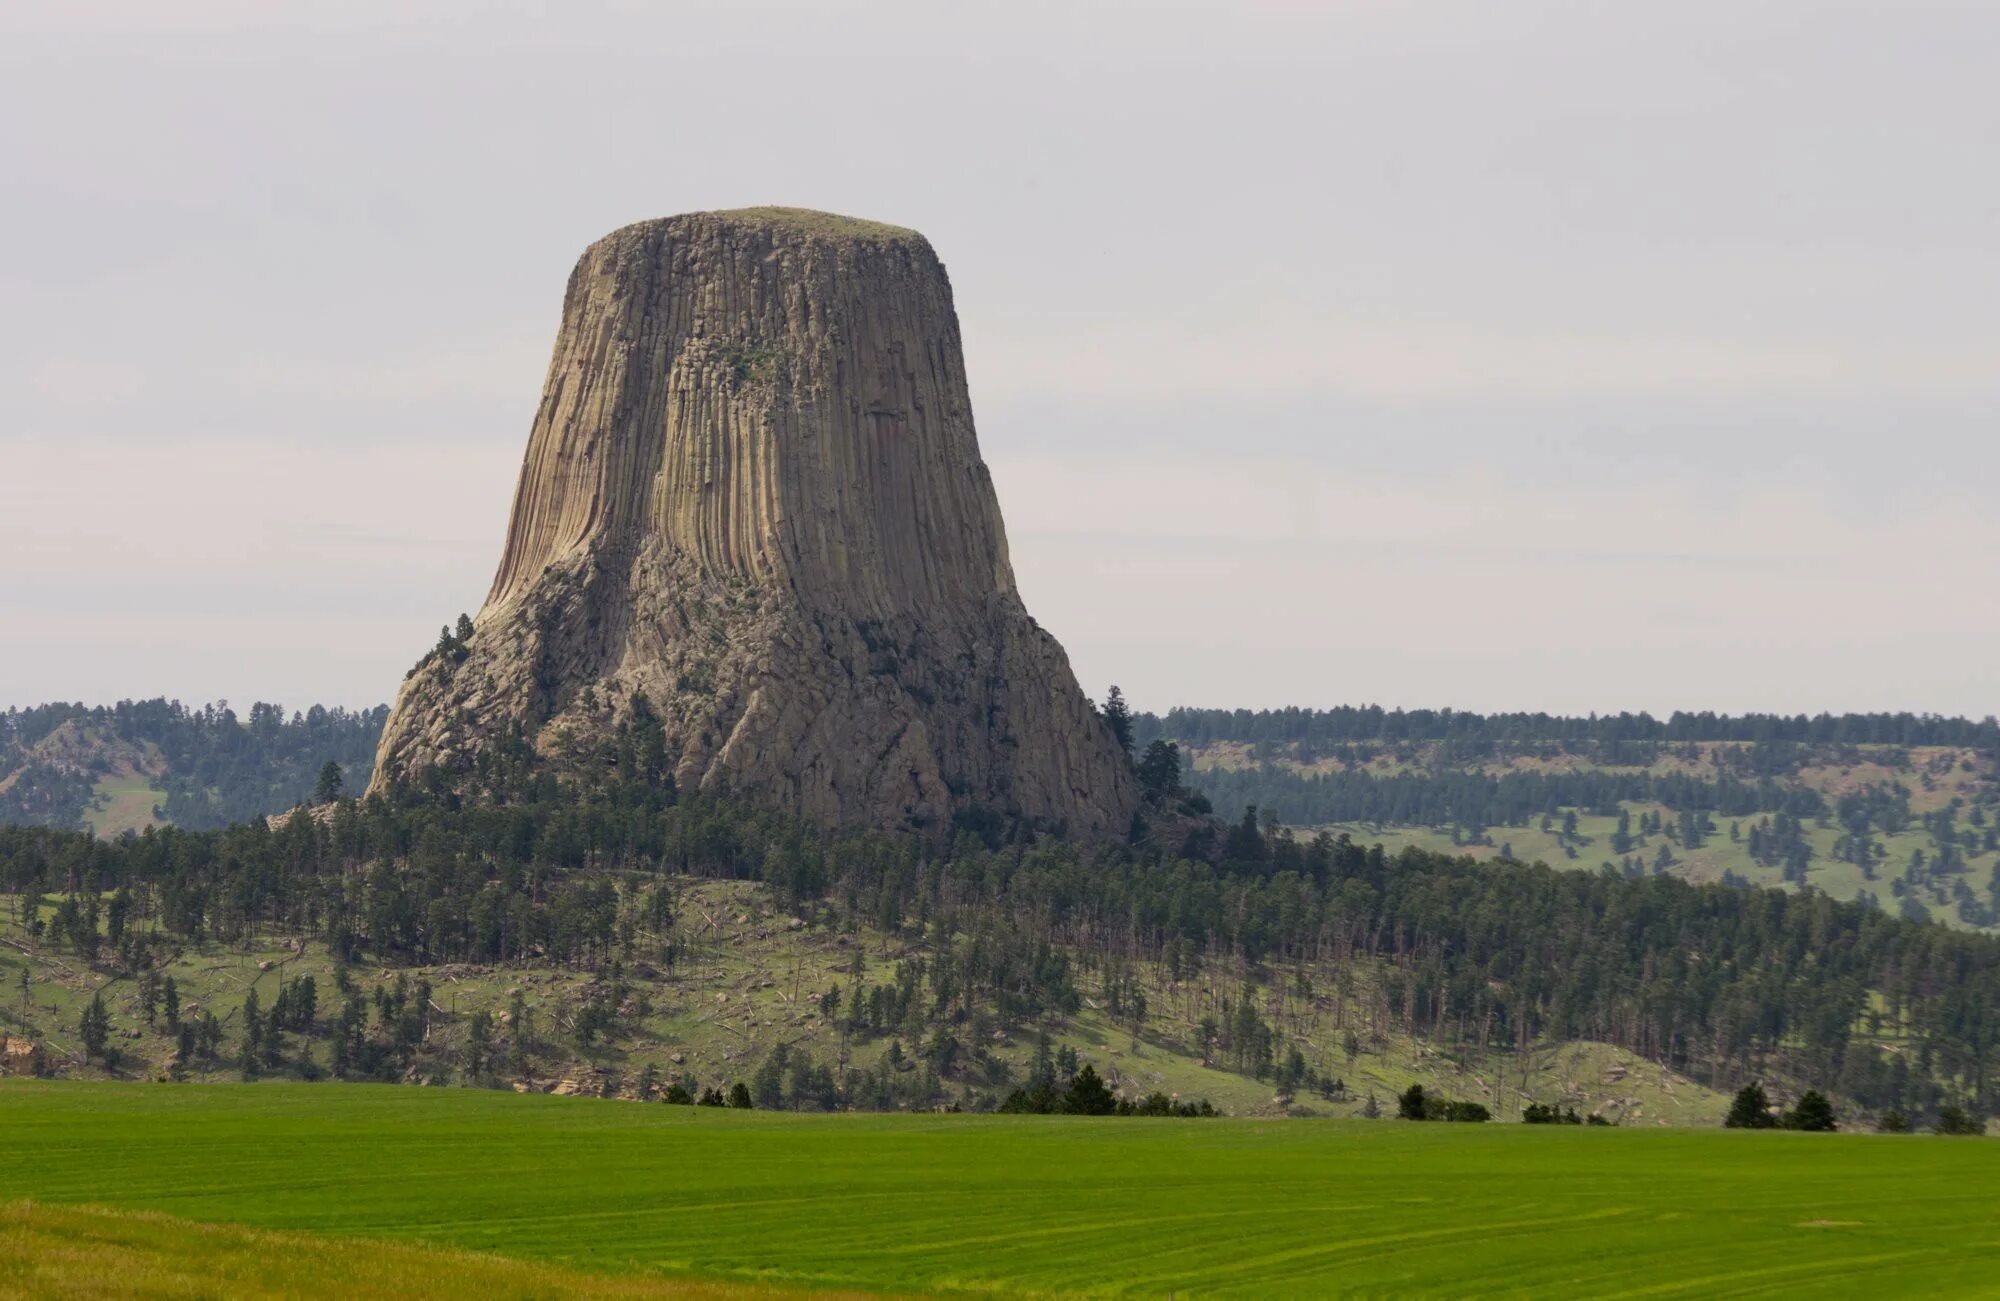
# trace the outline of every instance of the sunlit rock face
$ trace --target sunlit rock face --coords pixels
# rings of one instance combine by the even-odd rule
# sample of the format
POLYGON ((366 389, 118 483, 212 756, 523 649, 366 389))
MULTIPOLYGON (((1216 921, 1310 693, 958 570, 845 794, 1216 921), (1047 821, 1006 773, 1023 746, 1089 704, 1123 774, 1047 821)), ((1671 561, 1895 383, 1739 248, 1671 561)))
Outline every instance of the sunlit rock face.
POLYGON ((518 724, 547 764, 602 762, 603 744, 642 693, 664 725, 673 775, 684 788, 724 789, 832 824, 941 830, 972 809, 1027 819, 1089 838, 1125 833, 1138 799, 1127 764, 1076 682, 1060 645, 1029 618, 1016 591, 993 484, 979 455, 949 279, 927 240, 909 230, 800 210, 757 209, 676 216, 622 228, 588 248, 570 278, 553 358, 528 445, 499 572, 462 653, 433 657, 406 681, 380 747, 378 783, 436 767, 465 780, 481 747, 518 724))

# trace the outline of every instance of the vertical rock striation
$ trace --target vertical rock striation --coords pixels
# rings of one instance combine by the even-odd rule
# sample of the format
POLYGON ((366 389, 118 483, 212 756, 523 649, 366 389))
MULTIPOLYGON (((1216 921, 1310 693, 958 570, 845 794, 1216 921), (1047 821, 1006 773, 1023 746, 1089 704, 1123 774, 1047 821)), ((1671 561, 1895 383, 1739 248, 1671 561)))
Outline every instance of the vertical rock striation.
POLYGON ((432 657, 405 684, 380 746, 377 783, 437 766, 463 772, 481 745, 517 723, 551 764, 578 762, 643 692, 663 722, 680 784, 755 797, 829 824, 944 829, 955 814, 981 808, 1094 837, 1125 833, 1138 799, 1127 763, 1076 683, 1060 645, 1029 618, 1016 592, 995 493, 977 446, 949 280, 928 243, 913 231, 794 209, 689 214, 625 227, 589 247, 570 278, 556 348, 526 454, 499 572, 462 654, 432 657))

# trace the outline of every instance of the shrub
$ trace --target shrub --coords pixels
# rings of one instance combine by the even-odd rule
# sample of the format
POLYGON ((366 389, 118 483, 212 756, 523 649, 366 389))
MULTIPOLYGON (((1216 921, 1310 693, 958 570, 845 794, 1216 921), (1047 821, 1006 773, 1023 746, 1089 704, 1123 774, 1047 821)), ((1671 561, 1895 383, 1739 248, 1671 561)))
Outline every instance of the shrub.
POLYGON ((1091 1065, 1085 1064, 1073 1078, 1068 1089, 1063 1096, 1060 1108, 1065 1114, 1082 1115, 1111 1115, 1117 1110, 1117 1100, 1091 1065))
POLYGON ((1723 1124, 1728 1128, 1763 1129, 1775 1127, 1776 1121, 1770 1113, 1770 1105, 1766 1094, 1759 1083, 1751 1082, 1738 1091, 1723 1124))
POLYGON ((1816 1090, 1807 1090, 1801 1097, 1795 1107, 1784 1115, 1784 1128, 1812 1132, 1832 1132, 1838 1129, 1836 1117, 1829 1101, 1816 1090))
POLYGON ((1984 1134, 1983 1121, 1968 1114, 1962 1107, 1948 1104, 1939 1108, 1934 1130, 1937 1134, 1951 1136, 1975 1136, 1984 1134))
POLYGON ((1414 1084, 1398 1097, 1398 1114, 1401 1119, 1478 1123, 1490 1120, 1491 1114, 1487 1107, 1480 1103, 1450 1100, 1439 1096, 1428 1095, 1420 1084, 1414 1084))

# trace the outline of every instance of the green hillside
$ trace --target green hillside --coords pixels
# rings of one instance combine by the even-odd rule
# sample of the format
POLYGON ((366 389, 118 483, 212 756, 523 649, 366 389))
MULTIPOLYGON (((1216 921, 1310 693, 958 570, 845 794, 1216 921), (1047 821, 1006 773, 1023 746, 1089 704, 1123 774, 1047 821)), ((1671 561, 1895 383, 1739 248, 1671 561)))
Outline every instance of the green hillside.
POLYGON ((346 1071, 404 1080, 656 1101, 677 1080, 694 1092, 748 1082, 767 1106, 826 1107, 798 1077, 802 1062, 824 1067, 843 1104, 892 1109, 991 1108, 1034 1077, 1043 1041, 1058 1060, 1090 1063, 1121 1092, 1207 1100, 1231 1115, 1356 1116, 1374 1104, 1393 1113, 1395 1096, 1414 1082, 1449 1097, 1483 1101, 1504 1121, 1535 1100, 1640 1125, 1718 1124, 1725 1096, 1613 1045, 1572 1041, 1479 1062, 1387 1025, 1381 1009, 1383 972, 1306 963, 1273 990, 1254 985, 1258 1022, 1300 1052, 1311 1078, 1284 1076, 1284 1061, 1248 1060, 1219 1046, 1202 1055, 1202 1022, 1227 1016, 1248 976, 1268 982, 1272 972, 1222 969, 1178 982, 1163 964, 1133 961, 1112 975, 1075 953, 1075 1009, 1040 1017, 1004 1016, 989 1002, 962 1018, 931 1013, 937 989, 921 938, 800 917, 758 883, 623 877, 630 938, 601 969, 559 964, 428 963, 386 968, 344 963, 323 943, 303 935, 266 934, 235 943, 176 943, 143 976, 93 968, 45 939, 56 905, 44 903, 42 939, 19 926, 20 900, 9 897, 0 936, 0 1028, 43 1047, 46 1070, 78 1078, 241 1080, 243 1007, 253 993, 264 1010, 310 980, 315 1007, 310 1023, 281 1034, 252 1073, 259 1078, 322 1077, 334 1068, 345 987, 363 1000, 363 1033, 381 1057, 346 1071), (180 1040, 162 994, 171 979, 180 1023, 216 1016, 221 1044, 176 1066, 180 1040), (94 998, 107 1010, 113 1060, 84 1053, 80 1025, 94 998), (419 1018, 404 1052, 387 1052, 402 1032, 399 1015, 384 1008, 400 984, 419 1018), (788 1061, 775 1095, 759 1079, 779 1052, 788 1061), (653 914, 650 890, 671 891, 671 921, 653 914), (1128 1012, 1138 998, 1148 1009, 1136 1032, 1128 1012), (866 997, 893 1007, 878 1024, 866 997), (483 1015, 487 1048, 472 1048, 483 1015), (844 991, 830 1013, 827 991, 844 991))
POLYGON ((1591 869, 1785 888, 1810 887, 1837 899, 1862 901, 1901 916, 1991 931, 2000 921, 2000 754, 1982 726, 1955 720, 1912 720, 1903 728, 1919 741, 1845 739, 1838 728, 1798 719, 1757 740, 1740 739, 1736 720, 1692 720, 1636 737, 1617 735, 1616 720, 1488 719, 1473 715, 1413 724, 1362 717, 1335 728, 1308 714, 1280 718, 1218 711, 1177 711, 1142 721, 1141 734, 1177 742, 1189 767, 1188 781, 1220 811, 1248 806, 1307 835, 1323 831, 1373 843, 1591 869), (1370 722, 1387 735, 1357 736, 1370 722))
MULTIPOLYGON (((1461 1296, 1972 1295, 1990 1290, 2000 1259, 1990 1228, 2000 1173, 1984 1143, 1926 1137, 1373 1123, 941 1116, 797 1116, 453 1090, 377 1089, 351 1086, 125 1087, 0 1083, 10 1159, 0 1163, 0 1198, 153 1212, 311 1238, 305 1268, 367 1264, 370 1240, 484 1255, 468 1265, 509 1286, 493 1255, 601 1274, 911 1294, 1120 1295, 1424 1294, 1461 1296)), ((218 1270, 245 1268, 231 1236, 154 1246, 186 1277, 211 1256, 218 1270)), ((89 1217, 57 1218, 39 1233, 99 1253, 133 1232, 89 1217)), ((47 1249, 24 1262, 17 1229, 0 1227, 0 1270, 51 1269, 47 1249)), ((384 1271, 423 1261, 400 1246, 382 1250, 384 1271)), ((435 1293, 466 1292, 449 1267, 435 1293)))
POLYGON ((0 713, 0 823, 86 829, 105 837, 167 824, 209 829, 282 812, 312 797, 327 763, 336 765, 348 790, 366 787, 387 707, 355 712, 317 706, 288 716, 280 706, 258 702, 242 717, 222 702, 194 709, 161 698, 104 706, 58 703, 0 713))
MULTIPOLYGON (((1805 891, 1761 890, 1642 870, 1576 871, 1381 846, 1237 820, 1205 823, 1166 741, 1150 742, 1135 768, 1148 797, 1127 844, 1077 844, 994 815, 933 836, 827 831, 765 808, 692 792, 633 766, 655 746, 637 720, 607 737, 574 777, 552 778, 518 737, 483 757, 464 794, 436 781, 208 832, 167 827, 110 840, 45 828, 0 827, 2 1021, 45 1071, 85 1076, 444 1082, 637 1097, 744 1086, 761 1105, 800 1110, 990 1110, 1092 1067, 1129 1100, 1207 1101, 1233 1115, 1363 1115, 1414 1083, 1509 1120, 1537 1101, 1642 1126, 1714 1123, 1725 1094, 1760 1079, 1785 1103, 1809 1087, 1833 1096, 1851 1123, 1898 1110, 1923 1123, 1952 1108, 1994 1112, 2000 941, 1805 891)), ((1670 803, 1708 790, 1726 817, 1764 802, 1797 834, 1810 791, 1755 771, 1771 754, 1708 756, 1717 773, 1392 773, 1335 791, 1340 798, 1464 799, 1544 817, 1567 849, 1598 833, 1545 808, 1553 781, 1601 799, 1635 781, 1670 803)), ((1630 814, 1613 836, 1690 850, 1690 832, 1630 814)), ((1861 811, 1886 820, 1904 804, 1872 797, 1861 811)), ((1738 835, 1769 845, 1760 821, 1738 835)))

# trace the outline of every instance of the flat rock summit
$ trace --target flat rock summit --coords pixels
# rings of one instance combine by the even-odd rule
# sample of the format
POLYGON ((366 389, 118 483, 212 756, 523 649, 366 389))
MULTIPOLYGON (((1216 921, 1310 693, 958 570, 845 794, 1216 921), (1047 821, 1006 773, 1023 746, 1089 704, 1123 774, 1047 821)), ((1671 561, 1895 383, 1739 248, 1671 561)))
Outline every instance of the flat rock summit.
POLYGON ((499 570, 470 637, 422 662, 403 686, 379 748, 376 783, 427 773, 474 774, 480 749, 517 730, 548 765, 580 765, 640 711, 657 717, 668 748, 663 765, 684 788, 731 791, 832 825, 947 830, 956 815, 978 812, 1022 818, 1088 838, 1125 834, 1139 798, 1127 761, 1075 680, 1061 646, 1029 617, 1016 590, 995 492, 977 446, 958 325, 945 269, 923 236, 906 229, 797 209, 761 208, 680 215, 624 227, 587 248, 569 279, 555 351, 530 436, 499 570))

